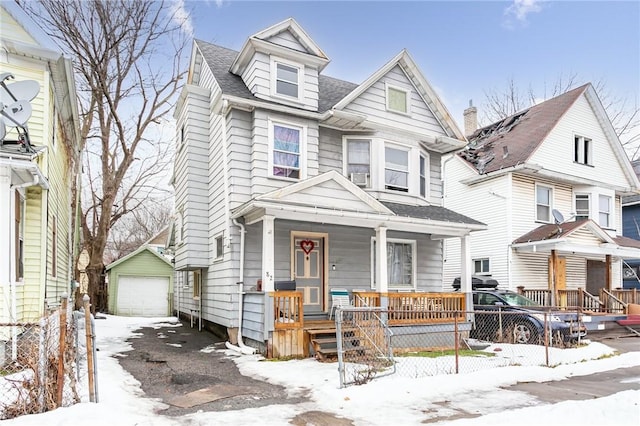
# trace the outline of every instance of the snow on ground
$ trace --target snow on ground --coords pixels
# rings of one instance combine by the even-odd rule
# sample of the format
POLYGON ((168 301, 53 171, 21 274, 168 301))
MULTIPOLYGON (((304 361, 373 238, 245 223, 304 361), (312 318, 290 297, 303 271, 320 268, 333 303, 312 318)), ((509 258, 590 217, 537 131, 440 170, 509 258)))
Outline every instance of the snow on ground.
MULTIPOLYGON (((613 352, 608 346, 594 342, 584 347, 564 350, 554 356, 555 368, 532 366, 509 366, 452 375, 442 375, 416 379, 391 375, 377 379, 365 385, 339 388, 338 363, 320 363, 312 359, 284 361, 265 361, 258 355, 239 355, 231 351, 225 351, 237 364, 241 372, 288 388, 291 395, 307 394, 312 398, 310 403, 276 405, 235 411, 201 412, 180 417, 166 417, 155 413, 166 406, 160 401, 145 397, 138 381, 120 367, 116 356, 132 348, 125 340, 136 336, 135 330, 144 326, 180 326, 175 318, 132 318, 108 316, 105 320, 97 320, 99 403, 85 402, 50 412, 3 421, 3 426, 65 426, 86 424, 131 426, 218 425, 288 425, 290 420, 297 415, 312 410, 325 411, 353 420, 355 425, 421 424, 430 419, 455 414, 454 408, 476 413, 480 417, 439 422, 435 424, 453 426, 466 425, 549 424, 578 425, 592 424, 605 425, 640 425, 640 391, 623 391, 607 397, 581 401, 566 401, 554 404, 546 404, 525 393, 500 388, 519 382, 544 382, 626 367, 640 365, 640 351, 611 356, 613 352)), ((210 346, 202 351, 212 352, 210 346)), ((628 380, 640 381, 637 377, 628 380)))

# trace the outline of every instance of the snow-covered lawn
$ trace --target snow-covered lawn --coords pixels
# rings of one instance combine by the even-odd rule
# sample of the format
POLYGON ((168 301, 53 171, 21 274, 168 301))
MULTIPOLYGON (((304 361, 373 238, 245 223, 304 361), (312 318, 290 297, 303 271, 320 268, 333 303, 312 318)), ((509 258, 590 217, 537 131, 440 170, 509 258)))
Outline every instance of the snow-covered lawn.
MULTIPOLYGON (((97 321, 99 384, 99 403, 85 402, 43 414, 26 416, 2 422, 8 426, 25 425, 126 425, 287 425, 295 415, 314 410, 329 412, 352 420, 357 425, 421 424, 430 419, 454 414, 453 408, 478 413, 479 417, 437 423, 451 425, 552 424, 575 425, 595 424, 602 425, 640 425, 640 390, 624 391, 607 397, 581 401, 567 401, 555 404, 546 404, 525 393, 500 388, 519 382, 543 382, 626 367, 640 365, 640 351, 612 356, 613 350, 605 345, 595 342, 580 348, 563 350, 554 355, 554 368, 521 365, 501 367, 452 375, 411 378, 394 375, 379 378, 365 385, 340 388, 337 363, 320 363, 311 359, 276 362, 264 362, 258 355, 240 355, 228 350, 227 355, 235 360, 242 373, 287 387, 291 395, 307 394, 312 398, 308 403, 275 405, 236 411, 200 412, 180 417, 166 417, 155 413, 165 407, 162 402, 145 397, 138 381, 121 368, 116 358, 118 354, 131 349, 126 340, 135 335, 134 330, 144 326, 178 325, 175 318, 131 318, 109 316, 104 320, 97 321)), ((630 377, 629 381, 640 381, 640 377, 630 377)))

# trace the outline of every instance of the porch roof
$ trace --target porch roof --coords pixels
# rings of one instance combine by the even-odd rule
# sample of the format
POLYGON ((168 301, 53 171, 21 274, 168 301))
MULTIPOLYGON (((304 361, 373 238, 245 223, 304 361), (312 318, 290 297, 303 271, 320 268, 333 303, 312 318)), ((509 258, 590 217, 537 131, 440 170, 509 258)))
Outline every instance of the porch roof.
POLYGON ((577 221, 544 225, 534 229, 513 241, 511 247, 518 251, 548 253, 552 250, 563 253, 569 253, 584 256, 601 256, 610 255, 623 258, 640 258, 640 242, 623 236, 617 236, 613 237, 592 220, 587 219, 577 221))
POLYGON ((252 200, 237 208, 231 213, 234 218, 244 217, 246 225, 261 221, 264 216, 272 216, 277 219, 281 219, 317 223, 329 223, 338 225, 360 227, 375 229, 385 227, 389 230, 427 234, 432 234, 432 239, 467 236, 470 232, 487 229, 486 225, 442 207, 436 206, 405 206, 400 204, 383 202, 383 204, 390 209, 390 213, 370 211, 366 212, 320 206, 312 206, 303 204, 271 200, 252 200))

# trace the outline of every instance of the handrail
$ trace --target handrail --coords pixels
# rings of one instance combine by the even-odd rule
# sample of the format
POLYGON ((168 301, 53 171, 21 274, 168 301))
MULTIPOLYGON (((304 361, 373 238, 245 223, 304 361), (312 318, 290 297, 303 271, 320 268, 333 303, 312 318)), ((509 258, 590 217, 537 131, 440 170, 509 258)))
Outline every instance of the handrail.
POLYGON ((590 293, 586 291, 579 287, 580 297, 580 301, 581 303, 579 307, 584 311, 601 312, 605 310, 605 306, 603 302, 601 302, 599 298, 590 294, 590 293))
POLYGON ((627 311, 628 304, 619 299, 607 290, 603 288, 601 292, 600 298, 605 300, 605 304, 606 308, 609 312, 620 313, 626 313, 627 311))

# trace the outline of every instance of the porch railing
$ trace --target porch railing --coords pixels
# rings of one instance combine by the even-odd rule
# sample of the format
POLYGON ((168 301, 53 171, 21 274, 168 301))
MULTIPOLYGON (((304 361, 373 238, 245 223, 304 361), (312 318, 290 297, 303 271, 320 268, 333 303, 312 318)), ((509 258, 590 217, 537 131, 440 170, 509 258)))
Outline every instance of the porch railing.
POLYGON ((627 304, 605 289, 600 289, 600 299, 604 304, 608 312, 619 314, 625 314, 627 311, 627 304))
POLYGON ((640 291, 637 289, 616 289, 608 292, 616 298, 626 304, 640 304, 640 291))
POLYGON ((277 291, 272 293, 274 302, 274 319, 275 329, 295 329, 303 327, 303 297, 301 292, 295 291, 277 291))
POLYGON ((464 293, 429 293, 425 292, 407 293, 383 293, 354 291, 354 307, 379 307, 381 295, 388 298, 389 320, 389 325, 400 325, 423 324, 447 322, 453 322, 456 316, 459 320, 464 320, 463 314, 466 309, 464 293))

